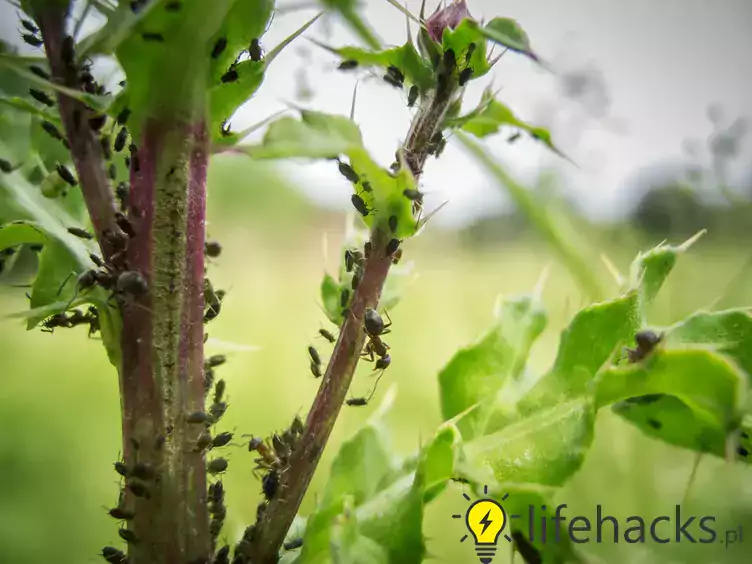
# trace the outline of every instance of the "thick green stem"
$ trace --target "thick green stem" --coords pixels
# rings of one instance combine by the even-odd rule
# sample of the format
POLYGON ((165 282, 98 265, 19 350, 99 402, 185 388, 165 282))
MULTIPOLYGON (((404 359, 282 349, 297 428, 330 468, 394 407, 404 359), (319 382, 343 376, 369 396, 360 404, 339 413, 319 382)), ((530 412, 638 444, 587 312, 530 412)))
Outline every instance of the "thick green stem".
MULTIPOLYGON (((364 317, 366 309, 377 307, 392 261, 386 252, 389 235, 375 228, 370 237, 371 253, 366 263, 363 275, 354 295, 318 392, 307 418, 305 432, 291 458, 289 468, 282 474, 277 494, 268 505, 260 522, 256 523, 251 555, 253 564, 270 564, 277 561, 279 550, 300 506, 345 399, 365 342, 364 317)), ((435 97, 426 98, 411 125, 404 149, 405 158, 416 179, 420 176, 427 157, 431 138, 440 130, 445 114, 456 93, 456 86, 439 90, 435 97)))
POLYGON ((131 215, 137 235, 129 243, 130 266, 146 275, 150 291, 144 299, 123 305, 123 353, 122 390, 124 417, 125 459, 127 464, 146 463, 155 470, 155 479, 138 481, 148 488, 148 498, 128 494, 128 500, 136 511, 130 527, 138 540, 129 547, 130 564, 183 564, 211 556, 206 499, 206 467, 204 455, 194 447, 204 426, 188 423, 187 415, 204 409, 203 364, 203 265, 205 188, 208 157, 207 136, 203 125, 152 120, 145 124, 138 152, 139 170, 131 173, 131 215))

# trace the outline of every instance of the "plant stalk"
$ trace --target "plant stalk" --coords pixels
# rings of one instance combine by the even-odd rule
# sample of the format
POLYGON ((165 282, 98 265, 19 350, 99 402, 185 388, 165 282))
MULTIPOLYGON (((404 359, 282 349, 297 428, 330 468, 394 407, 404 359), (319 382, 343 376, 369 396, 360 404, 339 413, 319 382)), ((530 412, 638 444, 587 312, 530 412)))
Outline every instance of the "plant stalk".
POLYGON ((151 119, 145 123, 138 151, 139 171, 131 170, 130 217, 137 234, 128 245, 129 266, 147 276, 150 291, 145 298, 123 305, 123 361, 121 385, 125 458, 126 464, 146 463, 155 469, 156 480, 143 482, 149 489, 148 499, 129 494, 126 499, 135 508, 135 517, 129 524, 138 541, 130 545, 130 564, 182 564, 209 559, 212 551, 206 495, 206 464, 204 454, 196 448, 197 438, 206 427, 186 421, 189 414, 204 410, 205 397, 203 364, 204 256, 206 175, 209 154, 207 133, 202 123, 195 125, 178 121, 151 119))
MULTIPOLYGON (((101 249, 105 258, 111 257, 114 251, 111 243, 105 235, 106 231, 121 232, 115 221, 117 204, 107 176, 103 151, 97 135, 88 125, 88 119, 92 114, 83 103, 58 92, 57 97, 59 111, 85 203, 101 249)), ((53 81, 74 90, 80 90, 80 85, 77 68, 66 63, 63 58, 63 43, 65 36, 66 8, 61 6, 44 4, 35 12, 35 18, 40 28, 53 81)))
MULTIPOLYGON (((256 523, 251 552, 251 561, 255 564, 272 564, 278 560, 278 552, 302 502, 345 399, 366 340, 366 334, 363 329, 365 310, 377 307, 393 258, 386 255, 386 248, 390 235, 375 227, 370 236, 371 253, 365 265, 363 276, 354 294, 320 387, 307 418, 305 431, 290 459, 289 467, 281 476, 277 494, 268 504, 260 521, 256 523)), ((441 128, 444 117, 456 94, 456 87, 440 88, 434 96, 426 97, 411 124, 403 150, 406 161, 417 181, 429 154, 429 141, 441 128)))

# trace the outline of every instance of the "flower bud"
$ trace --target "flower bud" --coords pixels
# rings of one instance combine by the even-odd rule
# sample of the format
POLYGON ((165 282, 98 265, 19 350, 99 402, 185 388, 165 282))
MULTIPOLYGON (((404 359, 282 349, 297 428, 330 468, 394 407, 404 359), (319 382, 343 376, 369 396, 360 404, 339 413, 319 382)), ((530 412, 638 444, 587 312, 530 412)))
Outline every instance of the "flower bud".
POLYGON ((438 9, 424 22, 430 38, 441 44, 444 30, 448 28, 452 29, 456 28, 463 19, 472 17, 469 12, 466 4, 466 0, 454 0, 450 5, 443 9, 438 9))

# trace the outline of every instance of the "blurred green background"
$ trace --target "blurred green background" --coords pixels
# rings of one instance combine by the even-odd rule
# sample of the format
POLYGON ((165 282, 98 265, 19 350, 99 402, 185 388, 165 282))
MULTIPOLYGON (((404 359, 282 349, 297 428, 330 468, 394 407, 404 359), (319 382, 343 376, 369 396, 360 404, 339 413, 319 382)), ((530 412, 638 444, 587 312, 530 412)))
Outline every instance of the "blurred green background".
MULTIPOLYGON (((97 340, 86 338, 85 328, 47 334, 37 330, 26 332, 17 319, 0 321, 0 562, 75 564, 96 561, 102 544, 119 544, 115 525, 104 509, 117 502, 119 480, 111 465, 119 456, 119 401, 116 375, 97 340)), ((235 157, 221 157, 212 162, 209 185, 209 234, 223 243, 224 252, 208 271, 215 286, 229 290, 221 315, 207 327, 211 338, 259 349, 229 352, 229 361, 217 374, 228 381, 230 407, 221 428, 264 436, 286 427, 295 413, 304 415, 319 385, 308 370, 306 346, 314 343, 326 358, 329 345, 315 334, 326 322, 318 304, 318 287, 325 268, 335 269, 345 224, 344 215, 315 207, 286 181, 283 171, 235 157)), ((405 245, 405 260, 414 261, 414 278, 399 306, 393 310, 392 365, 383 378, 377 400, 392 383, 399 387, 396 403, 390 418, 395 453, 407 455, 430 436, 440 421, 436 374, 456 349, 476 339, 492 321, 492 307, 498 296, 531 291, 547 264, 552 271, 542 296, 550 311, 550 325, 534 349, 530 366, 543 371, 553 359, 560 329, 585 301, 568 271, 522 217, 498 216, 457 232, 433 228, 405 245), (503 228, 515 220, 518 227, 508 236, 503 228)), ((596 440, 583 469, 556 499, 570 506, 566 514, 594 515, 596 503, 615 516, 672 514, 685 495, 695 455, 651 440, 608 412, 599 414, 596 440)), ((713 307, 718 298, 724 307, 752 303, 749 240, 711 232, 680 261, 653 313, 652 324, 666 324, 696 309, 713 307)), ((742 524, 752 536, 752 481, 747 467, 703 458, 683 512, 717 517, 719 529, 742 524)), ((626 545, 621 544, 585 545, 583 551, 594 562, 749 562, 751 541, 725 551, 721 545, 626 545)), ((474 562, 473 548, 459 543, 465 529, 450 517, 466 507, 461 487, 453 483, 427 510, 424 528, 431 560, 446 562, 474 562)), ((229 512, 224 534, 234 539, 253 518, 261 487, 251 473, 253 457, 241 446, 225 449, 231 463, 225 482, 229 494, 229 512)), ((580 231, 624 271, 636 252, 660 241, 658 234, 627 223, 585 227, 587 221, 579 217, 580 231)), ((302 510, 310 510, 326 479, 330 462, 341 441, 353 433, 375 407, 344 408, 302 510)), ((0 295, 0 311, 7 313, 25 309, 24 289, 5 287, 0 295)), ((353 395, 366 395, 373 380, 362 365, 353 383, 353 395)), ((611 294, 618 289, 597 259, 592 267, 611 294)), ((674 243, 685 234, 662 223, 674 243)), ((726 207, 712 213, 738 212, 740 206, 726 207)), ((503 550, 495 561, 509 561, 503 550)))

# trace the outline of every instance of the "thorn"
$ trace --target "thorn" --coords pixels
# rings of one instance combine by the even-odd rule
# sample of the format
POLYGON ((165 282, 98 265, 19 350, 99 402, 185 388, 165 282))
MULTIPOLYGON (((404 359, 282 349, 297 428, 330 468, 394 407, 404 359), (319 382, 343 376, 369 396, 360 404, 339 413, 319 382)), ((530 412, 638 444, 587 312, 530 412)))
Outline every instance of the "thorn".
POLYGON ((618 287, 621 288, 625 285, 625 279, 610 259, 602 252, 599 257, 607 269, 614 279, 618 287))
MULTIPOLYGON (((407 39, 407 43, 412 44, 413 42, 410 25, 410 18, 406 13, 406 21, 407 39)), ((407 2, 405 2, 405 11, 407 11, 407 2)))
POLYGON ((534 298, 538 301, 541 299, 542 293, 546 283, 549 277, 550 271, 550 262, 544 266, 544 267, 534 288, 533 293, 534 298))
POLYGON ((355 115, 356 101, 358 85, 358 82, 356 82, 354 87, 351 106, 350 116, 350 120, 354 121, 355 115))
POLYGON ((702 229, 679 246, 678 249, 682 252, 687 250, 698 240, 707 233, 707 229, 702 229))

